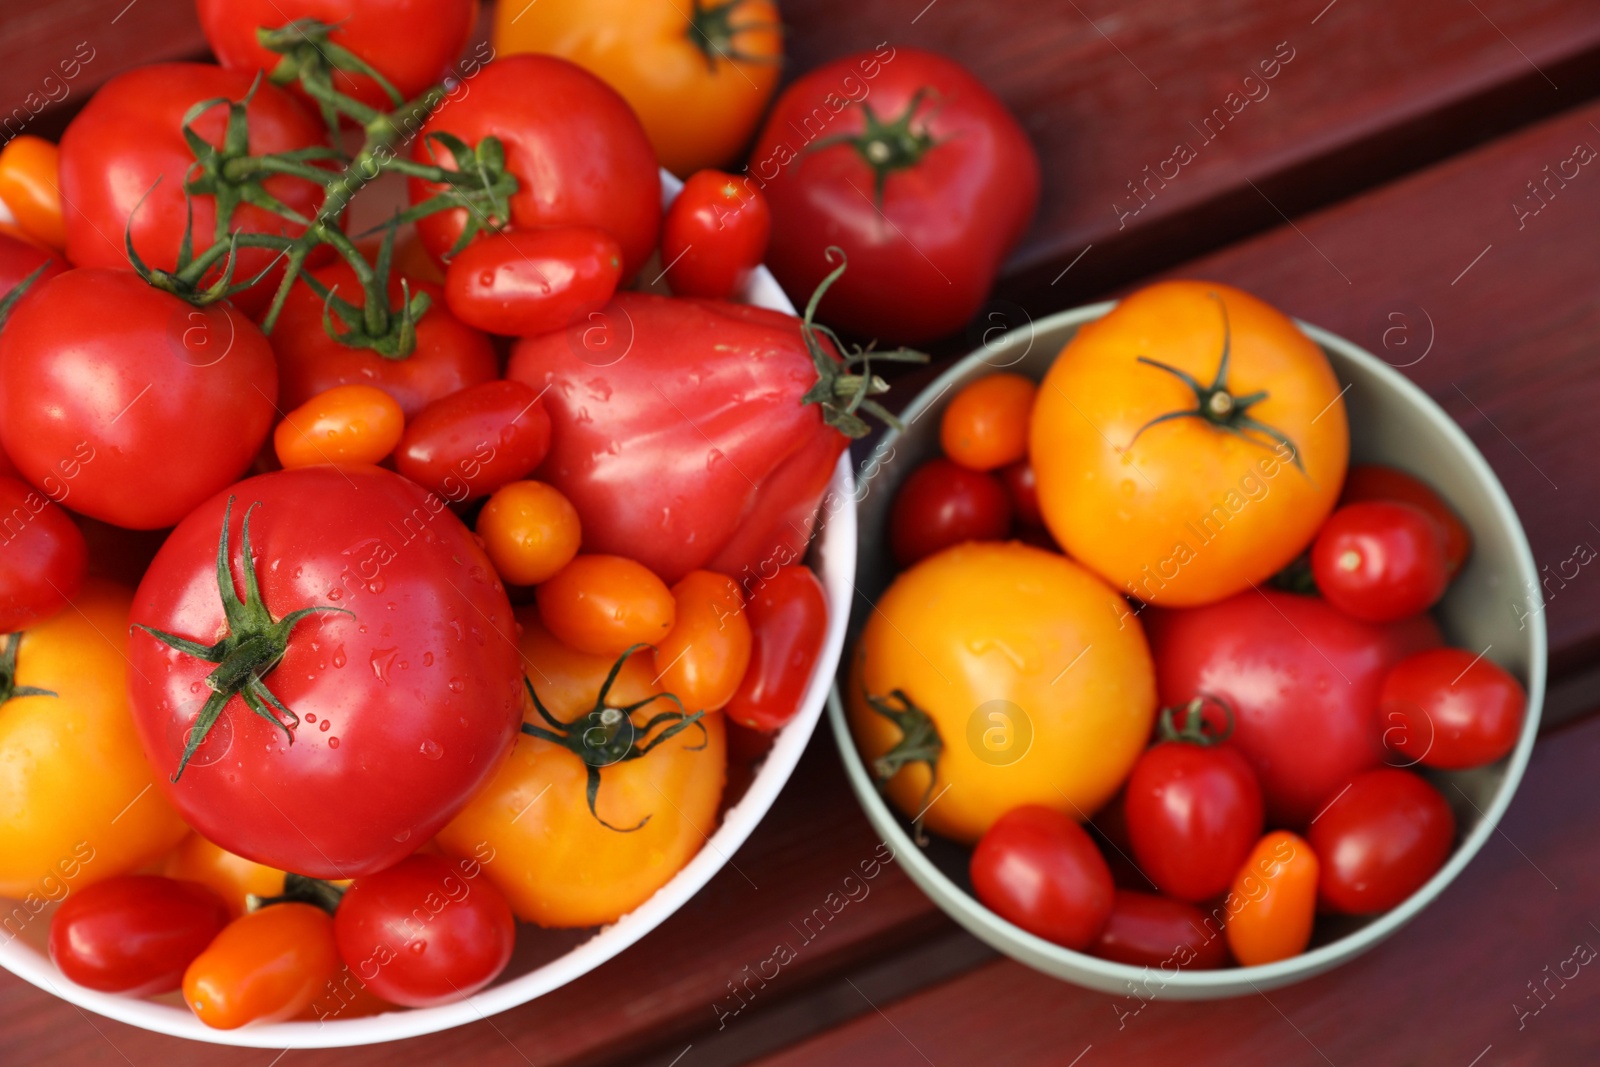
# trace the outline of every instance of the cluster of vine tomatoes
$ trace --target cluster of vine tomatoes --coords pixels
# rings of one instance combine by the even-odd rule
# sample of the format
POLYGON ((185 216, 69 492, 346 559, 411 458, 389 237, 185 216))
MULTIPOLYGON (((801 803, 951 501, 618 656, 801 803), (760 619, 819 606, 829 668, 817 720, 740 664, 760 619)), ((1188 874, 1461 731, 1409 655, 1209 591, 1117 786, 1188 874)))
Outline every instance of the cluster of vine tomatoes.
POLYGON ((1365 916, 1395 907, 1443 866, 1457 834, 1449 786, 1433 772, 1479 767, 1506 758, 1521 735, 1527 699, 1518 680, 1481 651, 1445 647, 1430 611, 1469 559, 1472 536, 1455 512, 1423 481, 1390 466, 1348 466, 1348 431, 1340 387, 1322 351, 1286 317, 1248 294, 1212 282, 1163 282, 1136 293, 1076 333, 1039 382, 1012 372, 994 372, 959 389, 942 409, 941 453, 907 475, 890 507, 888 549, 901 571, 878 603, 855 651, 846 694, 856 743, 890 798, 913 822, 971 847, 970 882, 980 902, 1027 932, 1112 960, 1172 969, 1264 964, 1294 956, 1311 945, 1318 912, 1365 916))

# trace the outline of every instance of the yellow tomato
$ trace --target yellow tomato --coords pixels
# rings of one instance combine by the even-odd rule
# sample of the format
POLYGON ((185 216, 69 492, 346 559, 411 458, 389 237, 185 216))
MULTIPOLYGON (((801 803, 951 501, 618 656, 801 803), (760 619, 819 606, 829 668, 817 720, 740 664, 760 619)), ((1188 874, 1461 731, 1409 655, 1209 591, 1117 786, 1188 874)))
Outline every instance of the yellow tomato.
POLYGON ((1215 282, 1162 282, 1129 296, 1105 317, 1082 327, 1058 357, 1040 387, 1029 442, 1040 504, 1048 528, 1065 551, 1130 595, 1165 606, 1190 606, 1220 600, 1269 577, 1301 553, 1336 503, 1348 461, 1348 426, 1339 384, 1323 352, 1283 314, 1249 294, 1215 282))
POLYGON ((495 491, 480 513, 476 529, 495 568, 506 583, 516 585, 535 585, 548 580, 574 559, 581 544, 581 523, 576 509, 560 491, 543 482, 525 480, 510 483, 495 491))
POLYGON ((286 872, 263 865, 228 852, 197 833, 191 833, 165 861, 163 872, 167 877, 200 883, 212 889, 224 900, 236 919, 247 911, 247 898, 252 895, 265 898, 282 894, 286 872))
POLYGON ((742 595, 736 582, 727 576, 708 571, 692 571, 671 588, 676 608, 674 626, 653 653, 660 686, 678 696, 690 710, 721 710, 738 690, 751 660, 752 635, 742 595))
POLYGON ((332 387, 318 394, 287 414, 274 431, 274 447, 280 462, 286 469, 328 463, 377 464, 392 452, 400 440, 404 429, 404 414, 398 402, 387 392, 374 386, 349 384, 332 387))
POLYGON ((539 52, 562 56, 603 79, 623 96, 638 115, 663 166, 683 178, 700 169, 729 165, 747 145, 780 77, 783 36, 776 4, 768 0, 540 0, 536 3, 504 2, 497 7, 492 41, 499 53, 539 52))
MULTIPOLYGON (((503 892, 519 918, 549 927, 582 927, 612 922, 640 905, 690 861, 718 825, 717 812, 726 773, 725 729, 721 713, 706 713, 699 726, 690 725, 640 758, 619 759, 601 767, 593 814, 586 799, 590 767, 572 748, 523 733, 497 775, 436 838, 447 853, 480 861, 487 876, 503 892)), ((558 720, 570 724, 595 709, 613 659, 576 652, 560 644, 542 626, 535 612, 523 607, 517 614, 523 628, 520 643, 530 682, 545 708, 558 720)), ((626 707, 660 691, 648 649, 627 660, 603 701, 605 707, 626 707)), ((642 728, 654 716, 678 709, 663 699, 639 706, 630 716, 643 746, 669 726, 661 723, 645 735, 642 728)), ((525 723, 551 729, 529 702, 525 723)), ((601 726, 596 717, 573 730, 580 735, 601 726)))
POLYGON ((26 234, 58 251, 64 249, 66 241, 60 193, 58 188, 59 150, 54 143, 32 135, 22 134, 11 139, 0 152, 0 199, 10 211, 17 224, 26 234))
POLYGON ((122 587, 91 577, 68 608, 20 635, 13 680, 17 689, 48 690, 51 694, 15 695, 0 704, 0 897, 59 899, 69 891, 136 869, 170 851, 188 830, 156 788, 136 734, 127 699, 125 648, 131 593, 122 587))
POLYGON ((864 760, 887 782, 887 796, 909 817, 925 810, 925 826, 959 842, 974 843, 1000 815, 1025 804, 1040 804, 1085 820, 1117 790, 1146 744, 1157 703, 1152 662, 1142 629, 1122 598, 1090 572, 1058 554, 1018 543, 968 543, 930 557, 900 575, 869 616, 855 651, 847 699, 852 730, 864 760))

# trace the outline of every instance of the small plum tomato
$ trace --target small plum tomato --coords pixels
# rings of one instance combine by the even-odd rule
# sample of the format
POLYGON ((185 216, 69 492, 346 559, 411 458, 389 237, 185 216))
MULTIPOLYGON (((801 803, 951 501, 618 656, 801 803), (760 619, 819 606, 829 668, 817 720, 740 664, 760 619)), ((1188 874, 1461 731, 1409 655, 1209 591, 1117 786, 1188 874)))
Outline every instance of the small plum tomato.
POLYGON ((212 1028, 232 1030, 250 1023, 282 1022, 296 1017, 308 1008, 339 971, 341 963, 335 939, 333 919, 321 908, 309 903, 289 902, 267 905, 230 923, 188 967, 181 982, 185 1001, 204 1024, 212 1028))
POLYGON ((386 391, 370 385, 351 384, 331 387, 287 414, 274 430, 274 449, 284 469, 330 463, 377 464, 389 455, 400 441, 404 426, 404 415, 398 402, 386 391))
POLYGON ((506 336, 532 336, 564 329, 604 307, 615 291, 622 275, 622 252, 617 240, 601 229, 577 226, 497 233, 479 237, 453 258, 446 271, 445 295, 450 310, 459 320, 485 332, 506 336))
POLYGON ((454 504, 481 497, 529 474, 544 459, 551 442, 551 421, 536 389, 522 382, 496 379, 476 385, 430 403, 406 427, 393 459, 400 473, 454 504))
POLYGON ((100 882, 70 894, 52 918, 49 935, 49 957, 70 981, 90 989, 133 996, 151 996, 179 989, 185 971, 230 921, 230 912, 218 895, 204 885, 157 876, 129 875, 100 882))
POLYGON ((675 621, 668 635, 657 643, 654 658, 661 688, 678 696, 688 710, 719 710, 727 704, 740 685, 751 660, 751 627, 737 583, 727 576, 708 571, 692 571, 671 588, 675 604, 675 621))
POLYGON ((1416 763, 1447 770, 1467 769, 1495 762, 1510 753, 1521 732, 1527 704, 1526 692, 1516 678, 1488 659, 1463 649, 1442 648, 1421 652, 1397 663, 1386 675, 1379 693, 1379 707, 1385 745, 1416 763))
POLYGON ((736 693, 723 710, 732 721, 757 730, 774 731, 786 724, 798 711, 827 636, 827 598, 818 577, 807 567, 795 565, 782 568, 748 592, 745 611, 752 632, 750 663, 736 693))
POLYGON ((1275 830, 1262 837, 1239 870, 1225 905, 1229 915, 1224 929, 1233 957, 1243 966, 1254 966, 1292 957, 1304 951, 1310 940, 1316 911, 1320 864, 1317 854, 1306 840, 1288 831, 1275 830))
POLYGON ((1115 891, 1109 868, 1089 834, 1070 817, 1043 806, 1024 805, 1000 817, 978 841, 971 858, 971 878, 978 900, 999 916, 1037 936, 1075 950, 1084 950, 1092 944, 1112 912, 1115 891))
POLYGON ((636 644, 657 644, 666 639, 674 625, 676 610, 673 594, 661 579, 640 563, 620 556, 580 555, 538 587, 536 594, 539 616, 552 635, 575 651, 615 658, 636 644))
POLYGON ((899 488, 891 508, 888 537, 895 562, 905 568, 946 548, 968 541, 1002 541, 1011 530, 1011 507, 1005 490, 992 474, 962 467, 946 459, 934 458, 916 469, 899 488))
POLYGON ((1454 841, 1455 819, 1448 803, 1433 786, 1414 772, 1388 767, 1359 773, 1331 799, 1307 831, 1311 847, 1321 859, 1320 900, 1327 909, 1346 914, 1374 914, 1396 906, 1427 882, 1445 862, 1454 841))

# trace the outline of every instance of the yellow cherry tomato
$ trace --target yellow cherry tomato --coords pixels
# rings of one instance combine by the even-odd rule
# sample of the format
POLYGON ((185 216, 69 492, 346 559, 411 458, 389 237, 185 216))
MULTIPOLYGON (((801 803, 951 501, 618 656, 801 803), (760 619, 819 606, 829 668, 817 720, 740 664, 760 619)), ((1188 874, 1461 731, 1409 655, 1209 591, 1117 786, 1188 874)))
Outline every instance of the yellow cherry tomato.
POLYGON ((201 1021, 214 1029, 235 1029, 248 1023, 283 1022, 305 1013, 339 973, 342 964, 336 947, 332 917, 315 905, 294 902, 269 905, 233 921, 187 969, 183 981, 184 999, 201 1021))
POLYGON ((391 453, 400 440, 404 429, 404 416, 400 405, 384 390, 368 385, 348 384, 326 390, 287 414, 274 431, 274 447, 280 462, 285 469, 328 463, 378 463, 391 453))
POLYGON ((11 139, 0 151, 0 199, 10 211, 18 226, 28 235, 58 251, 64 249, 66 241, 61 200, 58 186, 59 150, 54 143, 32 135, 22 134, 11 139))
MULTIPOLYGON (((504 894, 519 918, 550 927, 583 927, 610 923, 639 906, 689 862, 718 825, 717 813, 726 774, 726 728, 721 713, 707 713, 639 758, 600 758, 593 814, 586 799, 591 766, 569 746, 524 733, 492 780, 436 838, 447 853, 481 862, 486 875, 504 894)), ((586 718, 597 707, 628 707, 661 692, 649 652, 636 653, 626 661, 602 700, 602 688, 615 660, 574 651, 555 640, 529 608, 521 608, 521 641, 530 684, 546 710, 580 739, 603 727, 600 715, 586 718)), ((662 722, 645 734, 643 727, 655 716, 681 710, 663 698, 636 707, 631 716, 634 746, 645 746, 674 724, 662 722)), ((529 701, 524 723, 547 731, 552 728, 529 701)))
POLYGON ((685 576, 671 590, 675 603, 675 622, 669 634, 658 644, 653 658, 661 687, 679 697, 689 709, 720 710, 735 694, 749 665, 752 646, 751 630, 738 585, 730 577, 707 571, 694 571, 685 576))
POLYGON ((1261 965, 1298 955, 1308 947, 1315 918, 1320 864, 1308 841, 1290 832, 1281 830, 1268 833, 1260 839, 1241 868, 1225 904, 1228 914, 1224 930, 1234 958, 1243 966, 1261 965))
POLYGON ((496 10, 492 42, 499 53, 539 52, 561 56, 592 72, 620 93, 638 115, 663 166, 683 178, 703 168, 724 166, 734 161, 749 142, 780 77, 783 35, 777 5, 769 0, 540 0, 532 4, 503 2, 496 10))
POLYGON ((580 555, 537 588, 536 597, 541 621, 560 641, 578 651, 613 658, 635 644, 655 644, 666 638, 674 623, 676 610, 672 593, 661 579, 640 563, 620 556, 580 555))
POLYGON ((476 529, 495 568, 505 582, 514 585, 536 585, 549 579, 574 559, 581 544, 581 523, 576 509, 560 491, 543 482, 527 480, 510 483, 495 491, 480 512, 476 529))
POLYGON ((850 724, 862 757, 886 785, 889 799, 910 817, 924 811, 925 826, 958 842, 973 843, 1004 813, 1023 805, 1040 804, 1082 821, 1100 807, 1121 785, 1146 744, 1157 705, 1152 661, 1141 627, 1123 599, 1091 572, 1058 554, 1015 542, 961 544, 928 558, 901 574, 877 603, 856 646, 847 696, 850 724))
POLYGON ((977 380, 960 390, 945 409, 941 421, 941 443, 946 456, 961 466, 983 471, 992 470, 1023 459, 1027 454, 1030 419, 1037 388, 1032 380, 1018 374, 996 373, 977 380))
POLYGON ((235 918, 246 913, 248 896, 269 897, 282 894, 286 872, 263 865, 228 852, 197 833, 191 833, 165 860, 163 872, 167 877, 200 883, 212 889, 225 901, 235 918))
POLYGON ((188 831, 154 784, 128 707, 125 650, 131 594, 126 588, 90 577, 69 607, 25 632, 6 638, 6 655, 15 650, 14 690, 0 705, 0 895, 28 902, 62 899, 67 892, 144 866, 171 850, 188 831))
POLYGON ((1039 389, 1031 426, 1030 451, 1043 517, 1062 549, 1129 595, 1165 606, 1191 606, 1222 599, 1269 578, 1302 551, 1337 501, 1348 460, 1348 427, 1340 385, 1321 349, 1284 314, 1245 292, 1215 282, 1162 281, 1126 298, 1103 318, 1083 326, 1061 352, 1039 389))

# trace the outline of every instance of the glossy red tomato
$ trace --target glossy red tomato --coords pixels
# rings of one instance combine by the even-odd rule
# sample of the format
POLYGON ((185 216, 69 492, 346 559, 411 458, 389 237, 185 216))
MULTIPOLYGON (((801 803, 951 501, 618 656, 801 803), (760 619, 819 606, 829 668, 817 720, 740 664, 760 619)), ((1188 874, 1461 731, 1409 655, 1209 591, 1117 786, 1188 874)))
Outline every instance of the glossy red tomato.
MULTIPOLYGON (((270 73, 283 57, 258 43, 257 28, 279 28, 297 19, 312 18, 338 27, 328 39, 364 60, 388 80, 407 101, 443 78, 465 47, 477 22, 478 0, 199 0, 197 6, 203 33, 222 66, 248 73, 260 70, 270 73)), ((389 97, 370 76, 335 69, 332 73, 334 89, 383 111, 393 108, 389 97)))
POLYGON ((465 860, 458 864, 436 855, 416 854, 385 870, 356 880, 345 893, 335 915, 335 934, 339 951, 365 985, 384 1000, 407 1007, 428 1007, 462 999, 480 990, 501 973, 511 956, 515 938, 515 922, 510 906, 476 861, 465 860))
POLYGON ((185 971, 230 921, 229 908, 215 892, 197 883, 155 876, 127 875, 99 882, 70 894, 50 921, 49 955, 67 979, 85 988, 134 996, 151 996, 179 989, 185 971))
POLYGON ((999 818, 979 840, 971 856, 971 878, 978 900, 999 916, 1033 934, 1072 949, 1083 950, 1093 943, 1113 910, 1114 887, 1108 867, 1088 833, 1069 817, 1043 806, 1029 805, 1014 809, 999 818))
MULTIPOLYGON (((501 139, 508 169, 521 185, 509 203, 512 229, 587 225, 608 231, 623 249, 623 279, 631 279, 655 248, 661 220, 659 172, 655 154, 636 115, 615 91, 579 66, 552 56, 526 54, 503 57, 484 67, 461 96, 436 111, 415 143, 414 159, 453 168, 453 156, 428 137, 442 130, 475 147, 487 135, 501 139)), ((431 255, 441 259, 455 243, 466 225, 464 207, 429 216, 418 223, 418 231, 431 255)), ((409 186, 413 204, 429 198, 435 189, 414 179, 409 186)))
POLYGON ((1378 627, 1351 619, 1321 599, 1262 589, 1198 608, 1175 610, 1149 609, 1143 613, 1155 657, 1159 695, 1163 705, 1177 705, 1202 694, 1227 700, 1236 713, 1235 731, 1227 744, 1240 750, 1256 771, 1265 799, 1268 826, 1303 826, 1344 782, 1357 772, 1379 765, 1382 757, 1377 696, 1386 671, 1409 654, 1441 643, 1436 625, 1425 615, 1378 627))
POLYGON ((1099 934, 1086 950, 1092 955, 1117 962, 1160 969, 1166 974, 1186 970, 1215 969, 1226 966, 1229 959, 1226 941, 1215 919, 1192 904, 1153 894, 1119 889, 1116 893, 1110 914, 1099 934))
POLYGON ((797 713, 827 636, 827 609, 825 593, 815 574, 802 564, 778 568, 771 577, 761 576, 746 582, 746 610, 752 635, 751 658, 742 682, 724 710, 730 721, 759 730, 774 731, 786 724, 797 713))
POLYGON ((1308 830, 1309 843, 1320 860, 1319 899, 1325 908, 1349 914, 1373 914, 1396 906, 1422 886, 1444 864, 1454 842, 1455 820, 1450 807, 1434 787, 1413 772, 1394 768, 1381 768, 1360 773, 1333 795, 1308 830))
POLYGON ((42 265, 50 264, 36 281, 34 286, 70 268, 60 256, 20 238, 6 233, 0 233, 0 299, 6 295, 42 265))
POLYGON ((593 227, 571 226, 483 235, 454 257, 447 270, 445 292, 452 312, 463 321, 479 329, 504 336, 528 336, 562 329, 606 305, 617 287, 622 270, 621 247, 607 232, 593 227))
POLYGON ((676 295, 710 298, 728 298, 739 292, 765 256, 771 229, 771 213, 764 196, 750 184, 722 171, 704 170, 691 175, 667 211, 663 226, 661 254, 670 288, 676 295))
POLYGON ((10 634, 26 628, 61 609, 76 595, 88 570, 88 552, 84 537, 68 512, 41 492, 12 476, 0 476, 0 633, 10 634))
POLYGON ((1329 517, 1312 544, 1311 562, 1318 589, 1335 607, 1356 618, 1371 622, 1389 622, 1427 610, 1443 594, 1449 579, 1443 529, 1436 520, 1414 505, 1393 501, 1371 501, 1342 506, 1329 517))
POLYGON ((890 511, 889 544, 896 563, 903 568, 939 551, 963 542, 1003 540, 1011 530, 1011 505, 1005 489, 993 475, 962 467, 944 458, 934 458, 916 469, 899 488, 890 511))
POLYGON ((129 271, 78 269, 49 280, 19 304, 0 336, 0 441, 25 478, 74 510, 125 527, 148 530, 172 525, 244 472, 259 451, 275 416, 277 374, 270 346, 257 327, 227 301, 198 308, 153 288, 129 271))
POLYGON ((1044 525, 1043 515, 1039 505, 1036 476, 1030 460, 1024 458, 995 472, 1007 492, 1012 504, 1013 513, 1019 525, 1043 529, 1044 525))
POLYGON ((410 479, 454 503, 485 496, 531 472, 544 459, 550 447, 551 421, 537 390, 519 381, 494 380, 466 389, 430 404, 408 424, 395 454, 396 468, 410 479))
POLYGON ((1379 697, 1384 742, 1411 762, 1451 770, 1481 766, 1504 758, 1515 746, 1521 732, 1527 704, 1526 694, 1517 679, 1482 655, 1451 647, 1417 653, 1395 665, 1384 679, 1379 697))
MULTIPOLYGON (((360 384, 381 388, 396 400, 409 420, 433 401, 497 377, 497 361, 491 341, 481 332, 457 320, 446 304, 442 287, 413 278, 392 277, 388 289, 392 307, 399 307, 404 292, 429 294, 432 303, 416 324, 415 348, 408 356, 393 359, 366 348, 348 346, 332 338, 324 328, 324 301, 307 285, 297 285, 291 292, 269 338, 280 369, 280 408, 289 412, 314 396, 339 385, 360 384)), ((351 304, 362 304, 362 289, 353 269, 342 259, 308 273, 351 304)))
MULTIPOLYGON (((101 87, 67 128, 61 140, 60 181, 65 213, 68 258, 79 267, 129 268, 123 235, 130 227, 134 248, 146 265, 163 271, 175 268, 186 219, 184 180, 196 160, 182 133, 182 118, 193 104, 216 98, 242 100, 251 87, 254 73, 198 63, 170 63, 138 67, 114 77, 101 87)), ((248 110, 249 152, 256 155, 300 149, 325 143, 326 129, 282 89, 265 82, 257 87, 248 110)), ((266 192, 306 217, 314 213, 322 198, 322 187, 298 177, 275 176, 262 182, 266 192)), ((233 230, 297 235, 302 229, 265 209, 246 203, 234 210, 233 230)), ((196 254, 212 246, 216 222, 213 197, 193 196, 193 247, 196 254)), ((193 129, 208 143, 220 145, 227 122, 227 107, 218 105, 195 119, 193 129)), ((244 281, 266 268, 277 254, 269 249, 239 249, 235 278, 244 281)), ((264 311, 279 276, 275 273, 234 300, 249 313, 264 311)))
POLYGON ((166 794, 191 826, 228 851, 272 867, 327 878, 358 877, 390 866, 425 842, 465 804, 515 738, 523 707, 522 676, 510 606, 484 552, 443 501, 397 475, 379 468, 314 466, 254 477, 209 500, 180 524, 159 551, 136 594, 128 647, 130 694, 142 746, 166 794), (229 571, 219 582, 217 549, 225 528, 229 571), (245 605, 218 594, 231 583, 245 605), (248 514, 248 555, 241 529, 248 514))
POLYGON ((821 303, 820 318, 841 329, 909 344, 958 330, 978 310, 1005 255, 1022 236, 1038 202, 1040 167, 1026 133, 998 99, 975 77, 951 59, 928 52, 884 44, 874 52, 848 56, 812 70, 792 83, 779 98, 752 152, 748 174, 772 204, 773 228, 768 264, 793 300, 801 304, 833 266, 825 254, 829 245, 843 248, 851 268, 821 303))
POLYGON ((1457 573, 1470 554, 1472 541, 1470 533, 1458 515, 1428 484, 1405 472, 1391 467, 1367 464, 1351 466, 1347 472, 1338 506, 1370 500, 1389 500, 1405 502, 1420 508, 1440 523, 1445 535, 1445 554, 1450 575, 1457 573))

